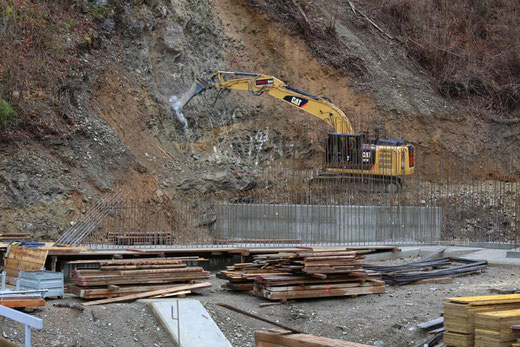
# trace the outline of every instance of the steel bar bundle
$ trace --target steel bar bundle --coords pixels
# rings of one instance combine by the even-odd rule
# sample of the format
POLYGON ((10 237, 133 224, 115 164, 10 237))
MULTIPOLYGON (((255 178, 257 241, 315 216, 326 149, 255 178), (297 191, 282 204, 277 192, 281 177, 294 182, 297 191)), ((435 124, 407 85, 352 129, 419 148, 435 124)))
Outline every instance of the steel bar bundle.
POLYGON ((382 274, 382 277, 385 283, 393 285, 402 285, 409 284, 423 280, 451 277, 479 273, 487 268, 487 261, 475 260, 469 260, 461 258, 456 258, 448 257, 439 259, 415 262, 407 264, 382 266, 366 265, 363 266, 364 269, 376 271, 382 274))

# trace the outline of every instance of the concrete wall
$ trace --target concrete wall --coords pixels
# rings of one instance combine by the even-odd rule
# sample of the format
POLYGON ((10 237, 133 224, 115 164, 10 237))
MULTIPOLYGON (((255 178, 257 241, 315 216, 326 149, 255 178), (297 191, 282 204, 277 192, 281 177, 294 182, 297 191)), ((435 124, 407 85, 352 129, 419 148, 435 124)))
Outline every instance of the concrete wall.
POLYGON ((358 242, 405 241, 428 242, 440 240, 442 208, 430 207, 402 206, 398 207, 380 206, 347 206, 325 205, 287 205, 265 204, 226 204, 217 206, 215 210, 217 220, 214 226, 214 231, 220 235, 222 239, 234 240, 261 239, 296 239, 304 243, 311 243, 328 242, 339 243, 358 242))

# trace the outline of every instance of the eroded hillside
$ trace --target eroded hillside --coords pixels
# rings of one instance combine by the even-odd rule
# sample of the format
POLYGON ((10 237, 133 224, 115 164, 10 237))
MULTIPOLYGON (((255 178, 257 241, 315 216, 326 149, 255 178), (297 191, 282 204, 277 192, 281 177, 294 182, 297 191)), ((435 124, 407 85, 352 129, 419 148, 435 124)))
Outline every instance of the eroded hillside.
POLYGON ((323 150, 323 140, 328 129, 325 124, 266 96, 255 97, 244 93, 220 93, 209 91, 194 100, 183 110, 188 122, 187 132, 170 108, 169 98, 186 90, 195 79, 216 70, 261 72, 271 74, 303 90, 328 97, 348 115, 357 130, 383 126, 390 137, 402 137, 414 144, 428 161, 448 157, 468 160, 480 153, 488 155, 500 148, 509 148, 499 159, 518 170, 518 129, 477 117, 468 109, 443 97, 419 67, 407 55, 402 47, 391 42, 345 2, 310 1, 294 7, 272 0, 181 0, 45 2, 36 5, 29 1, 17 0, 0 4, 1 21, 0 42, 10 49, 0 52, 0 96, 11 104, 18 113, 13 120, 1 126, 0 181, 0 228, 31 232, 38 238, 50 238, 67 228, 71 220, 77 220, 90 200, 108 192, 122 190, 137 197, 159 199, 175 198, 176 194, 260 188, 266 183, 253 174, 267 167, 313 166, 323 150))

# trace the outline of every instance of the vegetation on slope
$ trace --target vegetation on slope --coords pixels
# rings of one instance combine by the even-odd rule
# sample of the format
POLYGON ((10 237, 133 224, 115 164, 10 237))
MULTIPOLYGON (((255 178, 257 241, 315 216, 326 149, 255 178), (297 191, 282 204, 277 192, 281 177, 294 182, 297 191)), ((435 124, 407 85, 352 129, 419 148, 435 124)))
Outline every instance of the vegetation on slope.
POLYGON ((79 74, 79 48, 87 42, 91 41, 90 35, 95 29, 88 15, 88 11, 77 2, 57 1, 6 0, 0 3, 0 94, 19 114, 17 122, 8 127, 0 128, 0 139, 7 140, 14 134, 38 138, 66 133, 68 127, 73 121, 67 114, 67 106, 74 101, 72 82, 79 74))
POLYGON ((290 30, 302 36, 305 40, 314 55, 323 62, 331 65, 340 71, 347 75, 354 75, 360 77, 365 75, 367 71, 364 60, 349 53, 349 48, 339 38, 335 30, 335 22, 334 18, 327 18, 324 22, 323 14, 316 6, 305 0, 304 1, 252 0, 248 0, 244 3, 255 8, 282 23, 290 30))
POLYGON ((460 1, 438 0, 431 1, 403 0, 371 0, 370 15, 400 37, 405 44, 409 54, 437 80, 439 89, 446 97, 461 99, 477 105, 482 109, 493 110, 501 114, 506 118, 520 117, 520 0, 466 0, 460 1))

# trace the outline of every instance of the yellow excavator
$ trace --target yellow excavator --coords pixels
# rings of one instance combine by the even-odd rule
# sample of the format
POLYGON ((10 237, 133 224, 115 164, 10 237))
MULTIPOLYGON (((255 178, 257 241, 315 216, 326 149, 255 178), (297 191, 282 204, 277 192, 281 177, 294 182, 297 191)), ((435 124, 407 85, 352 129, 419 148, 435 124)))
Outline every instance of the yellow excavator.
POLYGON ((406 177, 414 174, 415 160, 415 154, 414 147, 400 139, 392 138, 388 139, 380 138, 379 131, 370 136, 366 133, 355 133, 347 116, 335 105, 323 97, 313 95, 293 87, 272 76, 256 73, 216 71, 207 79, 200 79, 195 82, 190 90, 179 99, 175 99, 172 106, 178 114, 193 96, 211 88, 248 91, 252 95, 257 96, 266 93, 278 99, 282 100, 327 122, 333 130, 328 136, 326 144, 326 165, 317 177, 319 181, 357 179, 364 181, 383 183, 388 192, 395 192, 401 187, 406 177))

